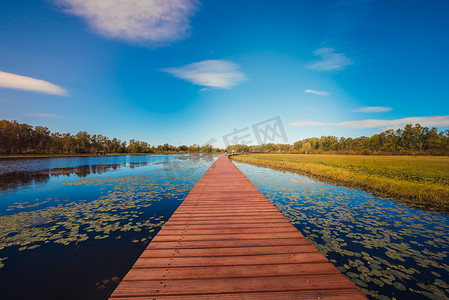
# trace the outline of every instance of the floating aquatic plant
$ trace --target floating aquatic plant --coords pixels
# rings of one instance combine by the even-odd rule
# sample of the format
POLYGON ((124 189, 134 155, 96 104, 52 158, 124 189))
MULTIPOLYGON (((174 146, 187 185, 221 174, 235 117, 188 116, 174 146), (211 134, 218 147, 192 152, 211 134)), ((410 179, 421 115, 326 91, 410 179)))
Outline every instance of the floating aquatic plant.
MULTIPOLYGON (((33 250, 47 243, 53 243, 62 245, 79 244, 91 238, 98 240, 110 238, 112 233, 125 232, 146 232, 150 235, 136 242, 145 242, 153 236, 155 229, 160 228, 165 222, 165 216, 142 217, 153 203, 169 197, 177 198, 181 195, 185 195, 191 187, 191 184, 182 184, 176 185, 172 183, 180 180, 176 175, 151 173, 149 175, 141 176, 109 177, 85 178, 79 180, 63 182, 64 185, 79 186, 100 186, 104 194, 97 199, 89 201, 75 199, 64 204, 59 204, 32 211, 19 211, 14 214, 0 216, 0 250, 8 247, 17 246, 19 251, 33 250)), ((49 198, 44 201, 31 204, 27 202, 15 203, 8 209, 19 209, 37 207, 53 199, 49 198)))
POLYGON ((236 164, 293 225, 294 225, 353 282, 369 297, 379 299, 427 297, 431 299, 449 299, 449 291, 445 278, 449 278, 449 217, 436 213, 412 208, 390 201, 374 197, 361 191, 320 182, 310 178, 286 172, 265 169, 245 164, 236 164))

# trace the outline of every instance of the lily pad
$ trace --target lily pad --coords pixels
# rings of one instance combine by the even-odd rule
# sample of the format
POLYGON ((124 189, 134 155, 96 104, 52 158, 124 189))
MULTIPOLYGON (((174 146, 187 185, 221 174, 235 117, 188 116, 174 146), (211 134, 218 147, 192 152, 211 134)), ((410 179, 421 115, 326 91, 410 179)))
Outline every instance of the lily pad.
POLYGON ((403 284, 399 282, 394 282, 393 285, 395 288, 401 291, 406 291, 407 289, 404 284, 403 284))

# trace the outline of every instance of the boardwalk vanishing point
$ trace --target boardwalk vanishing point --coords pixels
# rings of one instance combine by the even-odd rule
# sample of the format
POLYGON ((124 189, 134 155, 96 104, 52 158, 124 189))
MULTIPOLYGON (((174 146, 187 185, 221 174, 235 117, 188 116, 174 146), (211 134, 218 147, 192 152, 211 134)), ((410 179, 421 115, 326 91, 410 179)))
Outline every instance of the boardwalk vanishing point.
POLYGON ((204 174, 180 206, 155 237, 113 293, 110 299, 318 299, 367 299, 349 279, 348 279, 277 210, 266 198, 226 156, 221 156, 204 174))

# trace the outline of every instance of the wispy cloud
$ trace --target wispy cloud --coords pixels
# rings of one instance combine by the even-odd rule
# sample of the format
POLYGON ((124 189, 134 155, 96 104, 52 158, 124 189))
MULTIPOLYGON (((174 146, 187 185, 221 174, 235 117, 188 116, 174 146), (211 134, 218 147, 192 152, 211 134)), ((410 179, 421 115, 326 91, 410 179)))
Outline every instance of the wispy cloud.
POLYGON ((106 37, 126 40, 131 41, 144 41, 156 43, 162 43, 180 40, 189 35, 191 27, 190 24, 190 18, 194 13, 199 5, 199 0, 52 0, 65 12, 83 18, 94 31, 106 37))
POLYGON ((316 95, 322 96, 326 96, 330 95, 330 93, 326 91, 321 91, 309 89, 307 89, 306 88, 305 93, 315 94, 316 95))
POLYGON ((430 127, 449 127, 449 114, 444 116, 438 116, 416 117, 410 117, 398 119, 389 120, 377 119, 369 119, 352 121, 336 122, 329 122, 303 121, 293 122, 286 125, 290 126, 310 126, 327 125, 343 127, 350 128, 397 128, 405 126, 407 124, 415 124, 419 123, 423 126, 430 127))
POLYGON ((49 82, 33 78, 0 71, 0 87, 30 91, 64 96, 67 95, 67 91, 60 87, 49 82))
POLYGON ((40 113, 29 113, 28 116, 44 118, 62 118, 62 116, 54 114, 40 113))
POLYGON ((181 67, 167 68, 160 70, 169 73, 174 76, 200 86, 228 89, 246 80, 248 78, 239 69, 239 65, 230 61, 224 60, 207 60, 190 64, 181 67))
POLYGON ((334 49, 330 48, 321 48, 314 51, 314 55, 320 57, 321 59, 312 63, 308 65, 308 68, 318 71, 340 71, 345 69, 345 68, 350 65, 354 62, 343 53, 336 53, 334 49))
POLYGON ((392 110, 392 108, 390 107, 372 106, 374 107, 363 107, 353 110, 355 112, 374 113, 379 112, 387 112, 392 110))

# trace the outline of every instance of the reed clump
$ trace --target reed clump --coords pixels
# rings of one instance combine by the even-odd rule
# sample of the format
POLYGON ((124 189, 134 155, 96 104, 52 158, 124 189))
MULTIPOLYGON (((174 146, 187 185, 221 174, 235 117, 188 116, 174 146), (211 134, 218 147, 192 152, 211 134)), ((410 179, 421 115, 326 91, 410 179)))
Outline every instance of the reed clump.
POLYGON ((420 205, 427 205, 436 206, 445 210, 449 201, 449 157, 417 156, 377 156, 355 155, 275 154, 251 154, 235 156, 233 160, 290 170, 343 184, 360 188, 380 194, 397 198, 420 205))

